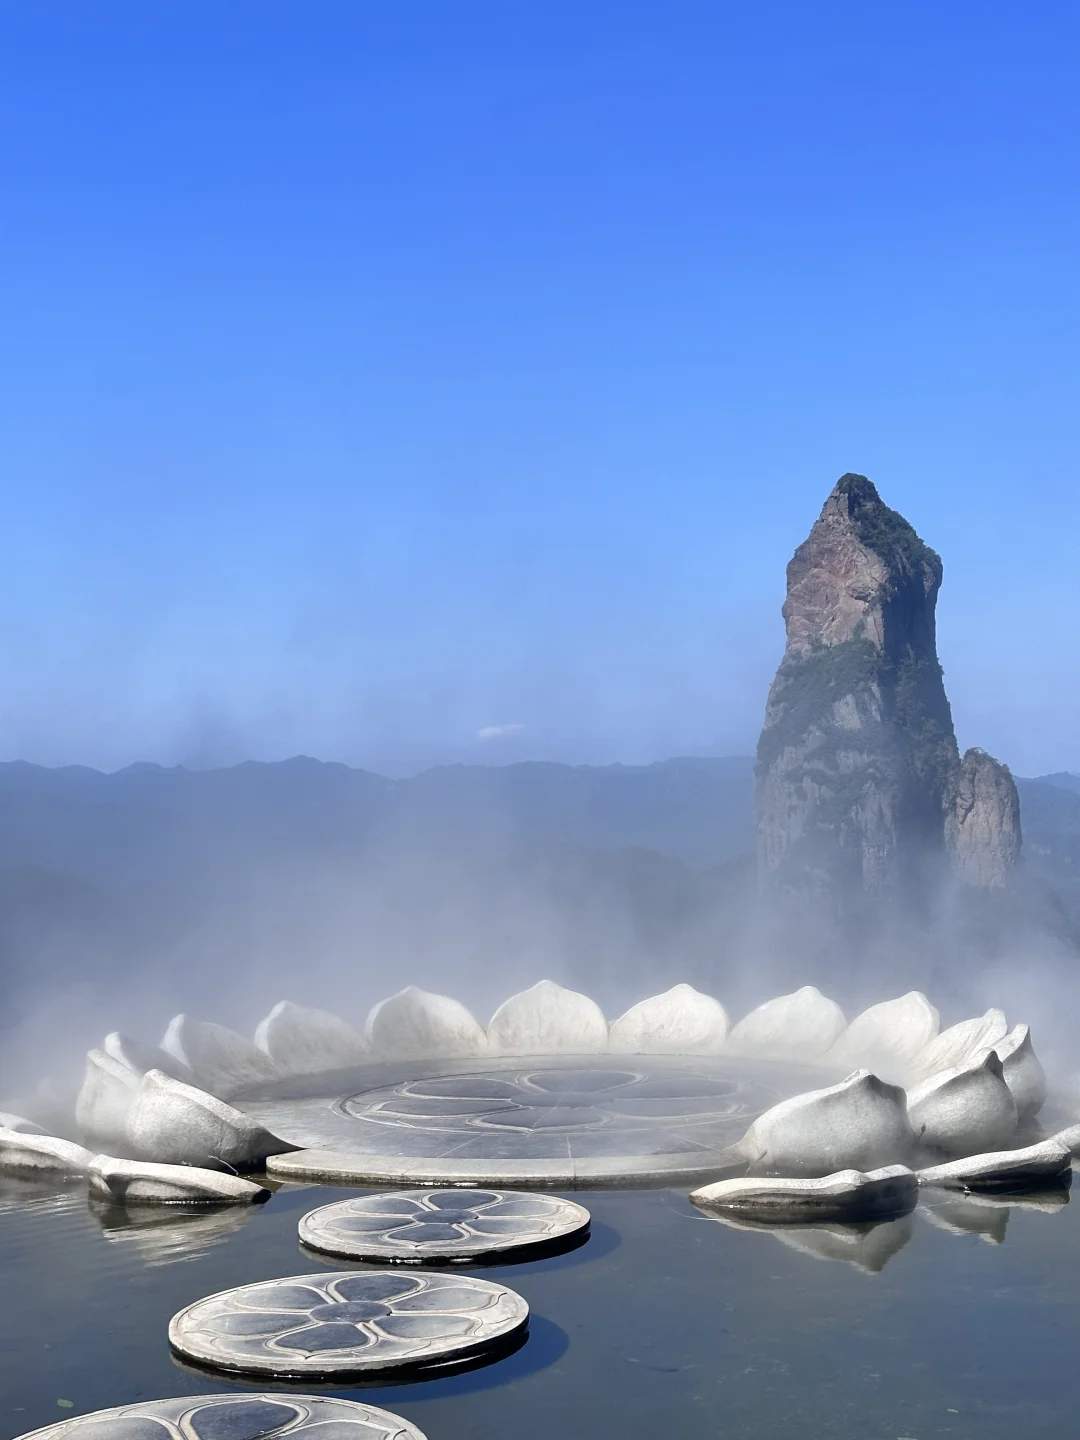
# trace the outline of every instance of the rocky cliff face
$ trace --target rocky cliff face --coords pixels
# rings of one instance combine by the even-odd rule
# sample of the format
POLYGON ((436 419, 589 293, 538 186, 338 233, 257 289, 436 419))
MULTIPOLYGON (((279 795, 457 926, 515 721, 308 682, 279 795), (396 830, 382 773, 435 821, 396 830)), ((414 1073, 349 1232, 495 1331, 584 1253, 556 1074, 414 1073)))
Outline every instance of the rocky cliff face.
POLYGON ((980 888, 995 889, 1003 888, 1020 856, 1021 826, 1017 787, 1008 768, 981 749, 973 748, 966 752, 958 769, 945 819, 945 839, 958 876, 966 883, 980 888))
POLYGON ((963 879, 975 884, 999 883, 1019 852, 1018 805, 1011 775, 988 756, 961 764, 936 649, 935 608, 942 575, 941 561, 900 515, 886 507, 867 478, 849 474, 839 479, 812 530, 789 562, 785 605, 787 649, 770 691, 758 751, 756 788, 760 874, 767 883, 782 890, 831 896, 908 893, 941 870, 953 852, 963 879))

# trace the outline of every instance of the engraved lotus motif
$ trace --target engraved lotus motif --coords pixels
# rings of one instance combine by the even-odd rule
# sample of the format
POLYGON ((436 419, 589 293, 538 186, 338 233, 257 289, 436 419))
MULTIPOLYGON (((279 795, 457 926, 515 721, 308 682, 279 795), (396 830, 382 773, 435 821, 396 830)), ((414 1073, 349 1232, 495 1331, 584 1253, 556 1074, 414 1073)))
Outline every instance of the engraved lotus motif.
POLYGON ((409 1263, 439 1258, 464 1260, 499 1252, 543 1246, 583 1233, 588 1228, 590 1216, 582 1206, 556 1196, 482 1189, 432 1189, 368 1195, 334 1203, 310 1212, 300 1221, 300 1237, 306 1244, 329 1253, 359 1258, 383 1258, 409 1263))
POLYGON ((355 1402, 321 1397, 229 1394, 147 1401, 66 1420, 27 1435, 22 1440, 123 1440, 256 1440, 266 1437, 313 1435, 335 1440, 425 1440, 416 1428, 389 1412, 355 1402))
POLYGON ((550 1066, 513 1071, 478 1073, 407 1081, 378 1096, 363 1093, 343 1101, 344 1111, 372 1121, 424 1129, 458 1129, 466 1131, 560 1132, 652 1126, 662 1122, 705 1123, 744 1111, 743 1086, 736 1080, 699 1073, 689 1067, 668 1073, 649 1073, 629 1068, 550 1066))
POLYGON ((472 1278, 380 1272, 309 1275, 245 1286, 200 1300, 173 1318, 169 1338, 180 1353, 212 1365, 285 1374, 374 1369, 447 1360, 479 1351, 524 1324, 529 1310, 522 1299, 507 1288, 472 1278))

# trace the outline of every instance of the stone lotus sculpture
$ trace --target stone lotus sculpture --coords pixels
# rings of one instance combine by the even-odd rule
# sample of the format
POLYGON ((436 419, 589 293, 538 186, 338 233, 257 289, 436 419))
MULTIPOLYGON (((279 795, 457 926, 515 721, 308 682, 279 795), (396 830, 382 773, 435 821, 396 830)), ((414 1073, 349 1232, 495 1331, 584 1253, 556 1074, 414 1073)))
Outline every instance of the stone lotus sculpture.
POLYGON ((462 1003, 450 997, 409 986, 374 1006, 367 1020, 367 1039, 374 1054, 386 1058, 449 1057, 483 1053, 487 1042, 483 1028, 462 1003))
POLYGON ((149 1044, 117 1031, 113 1031, 105 1037, 101 1049, 112 1059, 133 1074, 140 1078, 151 1069, 159 1070, 175 1079, 191 1084, 196 1083, 195 1075, 188 1064, 158 1046, 149 1044))
POLYGON ((110 1143, 126 1139, 128 1112, 140 1085, 141 1075, 123 1065, 103 1049, 92 1049, 88 1052, 83 1082, 76 1101, 75 1117, 81 1133, 97 1142, 110 1143))
POLYGON ((732 1150, 732 1163, 743 1162, 749 1174, 815 1178, 830 1175, 839 1169, 871 1170, 909 1160, 915 1143, 906 1111, 904 1091, 861 1069, 836 1085, 794 1096, 773 1107, 758 1118, 732 1150))
POLYGON ((182 1013, 171 1020, 161 1041, 161 1048, 171 1057, 187 1067, 195 1083, 224 1098, 247 1086, 263 1083, 274 1075, 274 1067, 269 1058, 250 1041, 230 1028, 210 1022, 200 1021, 182 1013))
POLYGON ((152 1069, 144 1077, 127 1117, 127 1139, 137 1159, 217 1168, 248 1169, 258 1166, 269 1156, 295 1148, 266 1130, 241 1111, 214 1096, 152 1069))
POLYGON ((1004 1040, 1009 1025, 1002 1010, 990 1008, 982 1015, 957 1023, 935 1036, 913 1059, 911 1069, 912 1077, 926 1077, 948 1069, 961 1068, 1004 1040))
POLYGON ((255 1045, 269 1060, 279 1075, 301 1075, 354 1067, 367 1058, 368 1046, 361 1032, 339 1016, 324 1010, 283 1001, 274 1006, 255 1031, 255 1045))
POLYGON ((813 986, 805 986, 794 992, 766 1001, 738 1022, 728 1037, 729 1048, 739 1053, 814 1058, 824 1055, 837 1042, 847 1023, 840 1007, 813 986))
POLYGON ((610 1024, 609 1048, 614 1053, 673 1054, 715 1053, 724 1047, 729 1028, 729 1018, 720 1002, 687 984, 679 984, 662 993, 639 1002, 610 1024))
POLYGON ((1045 1185, 1069 1183, 1071 1179, 1071 1155, 1069 1147, 1051 1138, 1023 1148, 973 1155, 947 1163, 921 1169, 918 1173, 919 1184, 925 1186, 976 1191, 1002 1191, 1032 1189, 1045 1185))
POLYGON ((516 1055, 571 1053, 584 1054, 606 1050, 608 1041, 608 1024, 600 1007, 588 997, 548 980, 542 980, 529 989, 511 997, 496 1010, 488 1026, 488 1045, 493 1054, 516 1055))
POLYGON ((267 1199, 269 1192, 263 1187, 235 1175, 188 1165, 158 1164, 121 1159, 101 1154, 93 1158, 88 1170, 90 1195, 122 1204, 225 1204, 250 1203, 267 1199))
POLYGON ((0 1130, 8 1130, 16 1133, 41 1135, 46 1133, 42 1127, 26 1117, 6 1111, 0 1111, 0 1130))
POLYGON ((0 1172, 25 1173, 57 1179, 77 1178, 86 1174, 94 1157, 91 1151, 75 1143, 55 1136, 0 1128, 0 1172))
MULTIPOLYGON (((485 1027, 460 1001, 409 986, 374 1005, 363 1027, 342 1015, 282 1001, 257 1025, 254 1042, 226 1027, 180 1015, 170 1022, 160 1048, 114 1032, 89 1054, 75 1115, 90 1150, 42 1132, 35 1148, 24 1143, 31 1123, 11 1114, 1 1126, 0 1166, 82 1174, 98 1149, 145 1163, 247 1168, 296 1148, 245 1114, 245 1097, 296 1078, 394 1065, 394 1084, 409 1080, 400 1067, 416 1059, 424 1076, 437 1059, 460 1063, 478 1056, 499 1070, 508 1057, 603 1057, 634 1081, 633 1056, 657 1056, 662 1067, 680 1056, 799 1063, 828 1083, 783 1101, 761 1115, 726 1153, 719 1139, 717 1177, 740 1172, 816 1179, 845 1168, 864 1172, 911 1160, 915 1137, 949 1157, 991 1151, 1014 1144, 1046 1099, 1046 1079, 1024 1024, 1009 1030, 1003 1012, 993 1009, 939 1032, 937 1010, 919 991, 871 1006, 847 1023, 838 1005, 811 985, 766 1001, 731 1025, 721 1001, 684 983, 640 1001, 610 1022, 591 998, 546 979, 504 1000, 485 1027)), ((684 1119, 708 1105, 684 1087, 690 1072, 675 1069, 650 1103, 660 1125, 667 1124, 664 1096, 680 1096, 684 1119)), ((579 1154, 565 1170, 571 1184, 610 1177, 602 1154, 623 1155, 613 1134, 595 1159, 579 1154)), ((583 1099, 568 1097, 574 1116, 553 1111, 547 1125, 586 1129, 610 1122, 585 1113, 583 1099)), ((437 1172, 410 1175, 406 1159, 398 1179, 437 1180, 437 1172)), ((570 1091, 582 1085, 565 1075, 551 1082, 570 1091)), ((482 1080, 487 1094, 504 1080, 482 1080)), ((59 1117, 54 1128, 66 1135, 68 1122, 59 1117)), ((517 1172, 509 1149, 506 1177, 517 1172)), ((469 1178, 491 1183, 481 1168, 469 1178)))
POLYGON ((1029 1119, 1038 1113, 1047 1097, 1047 1086, 1045 1072, 1034 1051, 1028 1025, 1021 1024, 1016 1026, 993 1047, 1002 1062, 1005 1081, 1013 1095, 1021 1118, 1029 1119))
POLYGON ((847 1169, 816 1179, 742 1177, 725 1180, 695 1190, 689 1198, 700 1207, 777 1222, 847 1221, 897 1216, 913 1209, 917 1200, 918 1184, 915 1174, 907 1167, 894 1165, 866 1173, 847 1169))
POLYGON ((909 1091, 907 1100, 909 1120, 916 1137, 923 1146, 952 1156, 1005 1148, 1017 1133, 1019 1118, 1015 1100, 1004 1079, 1002 1062, 995 1052, 989 1051, 981 1058, 963 1067, 944 1070, 909 1091))
POLYGON ((861 1064, 877 1070, 890 1079, 907 1075, 916 1056, 925 1049, 939 1032, 939 1013, 921 992, 913 991, 893 1000, 872 1005, 855 1018, 838 1038, 829 1053, 830 1058, 841 1064, 861 1064))

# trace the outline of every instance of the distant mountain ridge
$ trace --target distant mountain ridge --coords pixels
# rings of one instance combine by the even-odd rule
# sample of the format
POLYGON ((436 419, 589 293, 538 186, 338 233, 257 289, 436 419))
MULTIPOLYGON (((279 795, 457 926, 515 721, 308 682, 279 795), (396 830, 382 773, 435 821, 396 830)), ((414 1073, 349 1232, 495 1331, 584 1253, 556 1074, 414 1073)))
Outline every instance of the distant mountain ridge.
MULTIPOLYGON (((245 1024, 278 998, 308 999, 356 1016, 365 1002, 412 982, 463 993, 481 1008, 544 972, 581 986, 612 1006, 687 978, 738 1006, 807 979, 830 986, 842 998, 854 983, 852 967, 820 935, 767 933, 756 905, 752 758, 681 758, 644 766, 573 766, 550 763, 440 767, 401 781, 335 763, 300 758, 204 771, 139 764, 109 775, 82 767, 48 769, 18 762, 0 764, 0 965, 6 999, 0 1029, 0 1062, 17 1020, 48 995, 50 1007, 74 995, 73 1034, 83 1023, 96 1032, 184 1008, 245 1024)), ((1026 913, 1047 914, 1063 936, 1080 929, 1080 781, 1048 776, 1019 782, 1025 830, 1026 913)), ((969 965, 1025 943, 1011 912, 984 898, 961 940, 887 947, 856 977, 872 995, 887 972, 891 987, 942 986, 969 965)))

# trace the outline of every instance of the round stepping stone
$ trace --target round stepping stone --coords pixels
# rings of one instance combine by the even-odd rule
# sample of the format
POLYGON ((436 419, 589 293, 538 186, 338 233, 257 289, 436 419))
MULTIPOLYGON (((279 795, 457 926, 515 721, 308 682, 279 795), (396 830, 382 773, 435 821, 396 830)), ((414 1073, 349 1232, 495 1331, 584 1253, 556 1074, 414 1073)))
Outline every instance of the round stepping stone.
POLYGON ((519 1295, 503 1286, 470 1277, 382 1270, 309 1274, 241 1286, 201 1299, 177 1313, 169 1324, 169 1342, 180 1356, 218 1370, 271 1374, 277 1376, 330 1377, 448 1365, 497 1351, 528 1323, 528 1305, 519 1295))
POLYGON ((360 1260, 376 1260, 410 1264, 475 1262, 490 1259, 524 1258, 530 1252, 557 1248, 587 1233, 591 1218, 585 1207, 555 1196, 487 1189, 415 1189, 393 1193, 355 1197, 321 1207, 305 1215, 298 1224, 301 1242, 320 1252, 360 1260))
POLYGON ((311 1440, 333 1435, 334 1440, 426 1440, 421 1431, 400 1417, 376 1407, 343 1399, 275 1394, 244 1394, 230 1393, 143 1401, 60 1421, 18 1438, 22 1440, 62 1440, 153 1440, 181 1434, 191 1440, 256 1440, 272 1436, 309 1434, 311 1440))

